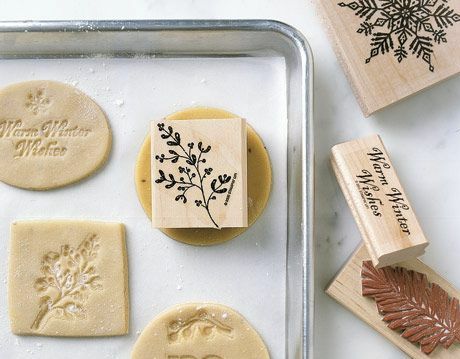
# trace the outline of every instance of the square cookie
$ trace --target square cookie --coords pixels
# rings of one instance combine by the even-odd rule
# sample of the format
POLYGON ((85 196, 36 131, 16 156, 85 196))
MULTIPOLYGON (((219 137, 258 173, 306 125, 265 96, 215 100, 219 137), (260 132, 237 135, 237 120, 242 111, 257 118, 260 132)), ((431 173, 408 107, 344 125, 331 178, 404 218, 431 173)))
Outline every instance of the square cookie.
POLYGON ((9 313, 12 332, 19 335, 70 336, 110 336, 127 334, 129 323, 128 274, 124 224, 81 221, 22 221, 11 224, 11 233, 8 288, 9 313))

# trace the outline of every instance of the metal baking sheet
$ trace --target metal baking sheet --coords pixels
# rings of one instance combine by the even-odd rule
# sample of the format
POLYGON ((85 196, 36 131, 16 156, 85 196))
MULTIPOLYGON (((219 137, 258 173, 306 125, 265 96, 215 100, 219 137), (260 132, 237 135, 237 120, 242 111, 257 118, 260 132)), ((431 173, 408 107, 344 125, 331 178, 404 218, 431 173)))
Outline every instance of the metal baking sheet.
POLYGON ((272 358, 311 358, 313 351, 313 256, 312 248, 313 170, 312 93, 312 58, 307 42, 295 29, 279 22, 259 20, 237 21, 171 21, 114 21, 30 22, 0 23, 0 86, 13 82, 44 78, 67 82, 81 89, 95 99, 108 114, 114 132, 114 149, 108 164, 100 173, 84 182, 64 189, 42 193, 24 191, 1 185, 0 222, 0 254, 4 259, 0 267, 0 357, 17 358, 38 357, 127 358, 141 329, 157 314, 170 305, 188 301, 212 301, 229 305, 244 315, 260 333, 269 347, 272 358), (134 161, 151 119, 189 106, 205 105, 225 108, 246 117, 262 136, 271 156, 274 186, 268 207, 256 224, 243 235, 224 245, 206 248, 197 248, 176 243, 152 229, 136 198, 133 177, 134 161), (126 337, 68 339, 13 336, 9 331, 6 301, 6 280, 9 224, 12 220, 33 218, 82 218, 117 221, 126 223, 130 272, 131 332, 126 337))

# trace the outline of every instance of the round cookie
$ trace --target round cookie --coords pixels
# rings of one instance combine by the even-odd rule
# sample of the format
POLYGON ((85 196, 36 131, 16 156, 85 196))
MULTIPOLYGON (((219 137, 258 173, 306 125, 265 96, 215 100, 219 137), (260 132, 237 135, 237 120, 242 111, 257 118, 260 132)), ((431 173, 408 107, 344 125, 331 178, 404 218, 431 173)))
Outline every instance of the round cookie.
POLYGON ((111 133, 105 114, 95 102, 82 92, 69 85, 52 81, 31 81, 11 85, 0 90, 0 161, 0 180, 8 184, 25 189, 38 190, 45 190, 64 186, 78 181, 89 176, 102 166, 107 159, 110 152, 112 140, 111 133))
MULTIPOLYGON (((247 139, 248 151, 247 166, 248 204, 248 225, 252 225, 262 213, 268 201, 271 188, 271 171, 270 160, 266 149, 261 139, 252 127, 248 125, 247 139)), ((177 228, 173 229, 165 228, 161 231, 173 239, 188 244, 206 246, 221 243, 232 239, 247 230, 247 228, 225 228, 221 229, 207 228, 177 228)), ((137 193, 142 206, 149 218, 152 218, 151 191, 151 137, 147 136, 138 155, 135 172, 135 180, 137 193)), ((165 118, 170 120, 211 119, 215 118, 222 119, 239 117, 231 113, 220 109, 202 107, 187 109, 173 114, 165 118)))
POLYGON ((135 344, 132 354, 130 359, 247 359, 270 359, 269 353, 263 341, 259 335, 241 315, 230 308, 216 304, 203 304, 191 303, 176 306, 167 310, 155 318, 144 330, 135 344))

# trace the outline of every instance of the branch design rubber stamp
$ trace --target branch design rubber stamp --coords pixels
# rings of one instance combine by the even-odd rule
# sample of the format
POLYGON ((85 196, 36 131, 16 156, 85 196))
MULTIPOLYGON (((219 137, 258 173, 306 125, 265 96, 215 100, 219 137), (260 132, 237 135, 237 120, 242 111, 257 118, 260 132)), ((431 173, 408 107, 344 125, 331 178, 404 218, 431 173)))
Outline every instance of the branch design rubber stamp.
POLYGON ((214 229, 248 227, 247 160, 248 153, 246 120, 239 118, 228 119, 160 120, 153 121, 151 125, 151 151, 150 158, 151 170, 150 174, 152 213, 152 224, 154 228, 205 228, 214 229))
POLYGON ((175 201, 182 201, 185 205, 187 202, 187 192, 191 189, 197 189, 198 195, 195 200, 196 206, 204 209, 215 227, 219 228, 218 224, 213 217, 210 206, 212 201, 217 201, 217 196, 226 193, 228 189, 226 185, 230 182, 231 178, 228 174, 220 174, 209 183, 207 183, 206 178, 210 177, 213 171, 212 167, 207 167, 203 168, 207 162, 205 155, 212 150, 212 146, 204 146, 202 142, 198 142, 197 147, 198 152, 194 154, 195 142, 188 142, 185 148, 179 132, 175 132, 171 126, 166 127, 164 123, 159 123, 158 128, 162 139, 167 141, 167 145, 171 147, 168 152, 167 156, 164 154, 155 155, 155 159, 161 163, 168 161, 172 163, 185 162, 183 166, 179 165, 177 169, 180 177, 175 177, 173 173, 165 174, 163 170, 159 170, 159 177, 154 181, 158 184, 165 183, 165 189, 171 189, 177 186, 179 193, 175 198, 175 201))

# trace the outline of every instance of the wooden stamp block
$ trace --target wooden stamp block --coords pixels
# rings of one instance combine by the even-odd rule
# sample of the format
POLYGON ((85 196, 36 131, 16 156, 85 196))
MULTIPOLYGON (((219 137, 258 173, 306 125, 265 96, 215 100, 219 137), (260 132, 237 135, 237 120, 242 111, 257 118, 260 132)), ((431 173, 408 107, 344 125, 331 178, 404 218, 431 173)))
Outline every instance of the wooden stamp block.
POLYGON ((394 169, 385 147, 378 135, 368 137, 336 145, 332 150, 332 166, 367 247, 370 255, 375 266, 380 267, 386 266, 422 255, 428 243, 394 169))
POLYGON ((152 220, 154 228, 189 228, 198 227, 211 228, 248 227, 247 192, 247 139, 246 120, 238 118, 232 119, 157 121, 152 122, 151 134, 152 138, 152 199, 153 213, 152 220))
POLYGON ((352 86, 363 112, 367 116, 415 93, 459 73, 460 69, 460 2, 455 0, 416 0, 398 1, 376 0, 317 0, 317 5, 324 18, 329 34, 338 57, 352 86))
MULTIPOLYGON (((408 340, 402 337, 400 332, 390 329, 377 309, 375 301, 362 295, 362 281, 361 274, 363 261, 370 260, 370 255, 362 244, 342 269, 326 290, 326 293, 384 336, 408 355, 412 358, 428 358, 417 345, 413 344, 408 340)), ((451 284, 418 259, 413 259, 398 263, 398 266, 421 273, 426 275, 428 282, 438 284, 451 298, 460 298, 460 292, 454 288, 451 284)), ((429 357, 438 359, 451 359, 460 357, 460 345, 454 344, 448 349, 438 347, 431 353, 429 357)))

